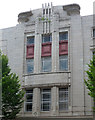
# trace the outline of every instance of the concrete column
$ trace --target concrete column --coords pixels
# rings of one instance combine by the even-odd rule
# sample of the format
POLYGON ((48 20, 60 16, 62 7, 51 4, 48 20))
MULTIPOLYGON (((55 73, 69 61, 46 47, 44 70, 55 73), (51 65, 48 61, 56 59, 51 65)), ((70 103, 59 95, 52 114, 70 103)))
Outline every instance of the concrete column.
POLYGON ((52 29, 52 72, 57 72, 59 69, 59 16, 57 15, 55 16, 54 14, 53 18, 52 29))
POLYGON ((40 112, 40 89, 38 88, 34 88, 33 93, 33 106, 32 115, 35 116, 39 116, 40 112))
POLYGON ((51 100, 52 98, 51 102, 52 106, 51 107, 51 115, 54 116, 58 116, 58 111, 59 107, 58 100, 59 96, 58 98, 58 88, 57 87, 53 87, 52 90, 52 94, 51 92, 52 97, 51 100))
POLYGON ((71 65, 70 63, 71 67, 70 65, 71 71, 71 88, 72 96, 71 94, 72 98, 72 107, 73 115, 84 115, 84 84, 83 69, 83 40, 81 21, 81 17, 78 15, 74 16, 71 16, 71 34, 70 45, 71 49, 70 53, 71 63, 70 61, 71 65))
POLYGON ((34 73, 39 73, 41 69, 41 34, 36 34, 35 37, 35 41, 34 54, 34 73))

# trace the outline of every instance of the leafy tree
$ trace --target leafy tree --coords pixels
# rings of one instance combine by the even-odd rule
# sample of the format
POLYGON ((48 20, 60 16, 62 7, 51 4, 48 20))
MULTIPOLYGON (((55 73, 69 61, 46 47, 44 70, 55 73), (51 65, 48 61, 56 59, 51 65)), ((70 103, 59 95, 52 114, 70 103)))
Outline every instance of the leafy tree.
MULTIPOLYGON (((88 78, 87 80, 84 80, 85 84, 87 88, 89 90, 88 95, 90 95, 93 98, 93 101, 94 101, 94 107, 93 107, 93 111, 94 111, 94 117, 95 117, 95 55, 94 54, 92 60, 90 60, 90 63, 88 64, 88 70, 86 71, 88 78)), ((95 119, 95 118, 94 119, 95 119)))
POLYGON ((6 55, 1 55, 0 53, 0 56, 2 60, 2 113, 4 117, 4 119, 15 119, 17 115, 20 111, 22 107, 24 93, 22 89, 21 88, 20 82, 17 75, 11 72, 11 70, 8 64, 8 59, 6 55))

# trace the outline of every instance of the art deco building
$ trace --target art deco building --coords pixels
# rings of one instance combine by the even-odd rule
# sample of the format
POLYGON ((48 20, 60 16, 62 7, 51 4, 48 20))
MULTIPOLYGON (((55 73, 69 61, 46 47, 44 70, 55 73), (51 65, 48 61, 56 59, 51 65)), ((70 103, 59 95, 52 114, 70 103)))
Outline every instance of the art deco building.
POLYGON ((87 64, 92 57, 93 50, 95 46, 93 44, 93 40, 95 36, 95 30, 93 24, 93 15, 85 16, 80 16, 80 7, 78 4, 74 4, 57 6, 53 6, 51 2, 51 4, 42 5, 42 8, 25 12, 20 13, 18 16, 18 20, 19 24, 14 27, 4 29, 0 30, 0 42, 3 53, 8 55, 9 60, 9 64, 12 68, 12 72, 17 73, 21 81, 22 88, 25 89, 26 93, 24 99, 25 99, 22 110, 20 116, 25 118, 28 117, 33 118, 31 117, 50 118, 57 118, 57 120, 64 117, 71 118, 77 117, 78 118, 92 118, 92 109, 93 103, 90 97, 84 83, 84 78, 86 78, 85 70, 87 70, 87 64))

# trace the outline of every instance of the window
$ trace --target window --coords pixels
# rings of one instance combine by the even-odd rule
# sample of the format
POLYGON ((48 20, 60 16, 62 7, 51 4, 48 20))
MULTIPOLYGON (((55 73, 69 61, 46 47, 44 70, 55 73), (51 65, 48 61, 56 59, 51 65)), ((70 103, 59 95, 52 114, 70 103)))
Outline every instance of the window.
POLYGON ((93 37, 95 37, 95 29, 93 29, 93 37))
POLYGON ((62 71, 67 71, 68 69, 68 55, 61 55, 63 56, 59 56, 59 69, 62 71))
POLYGON ((62 40, 68 40, 68 32, 60 32, 59 35, 59 41, 62 40))
POLYGON ((25 107, 25 111, 32 111, 32 107, 33 97, 33 90, 26 90, 26 94, 25 107))
POLYGON ((43 35, 42 36, 42 43, 51 42, 52 40, 52 35, 50 34, 45 34, 43 35))
POLYGON ((41 111, 50 111, 51 103, 51 89, 42 89, 41 92, 41 111))
POLYGON ((33 73, 34 69, 34 59, 28 59, 26 60, 27 64, 27 73, 33 73))
POLYGON ((68 88, 59 88, 59 108, 60 112, 62 110, 68 110, 68 88))
POLYGON ((42 57, 42 72, 50 72, 51 70, 51 57, 42 57))
POLYGON ((27 45, 31 45, 34 44, 34 36, 31 36, 27 37, 27 45))

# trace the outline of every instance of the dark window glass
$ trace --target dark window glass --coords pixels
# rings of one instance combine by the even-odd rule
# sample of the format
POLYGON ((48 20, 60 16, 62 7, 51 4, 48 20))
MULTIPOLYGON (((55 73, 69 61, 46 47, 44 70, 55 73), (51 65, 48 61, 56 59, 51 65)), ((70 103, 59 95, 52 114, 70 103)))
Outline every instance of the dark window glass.
POLYGON ((43 35, 42 36, 42 43, 51 42, 52 41, 52 37, 51 34, 45 34, 43 35))
POLYGON ((60 33, 59 34, 59 40, 68 40, 68 32, 62 32, 60 33))
POLYGON ((51 89, 44 89, 42 90, 41 91, 41 110, 44 111, 50 111, 51 103, 51 89))
POLYGON ((48 9, 46 9, 46 14, 48 14, 48 9))
POLYGON ((45 9, 43 9, 43 14, 45 14, 45 9))
POLYGON ((34 43, 34 36, 31 36, 27 37, 27 45, 35 44, 34 43))
POLYGON ((33 97, 33 90, 26 90, 26 94, 25 107, 25 111, 32 111, 32 107, 33 97))
POLYGON ((93 29, 93 37, 95 37, 95 29, 93 29))

